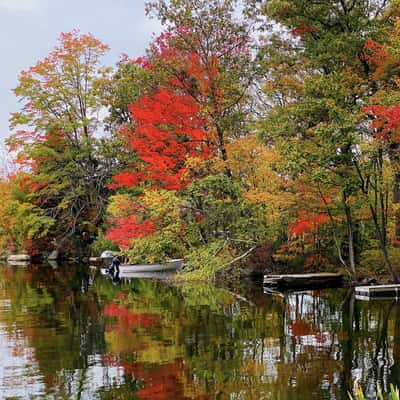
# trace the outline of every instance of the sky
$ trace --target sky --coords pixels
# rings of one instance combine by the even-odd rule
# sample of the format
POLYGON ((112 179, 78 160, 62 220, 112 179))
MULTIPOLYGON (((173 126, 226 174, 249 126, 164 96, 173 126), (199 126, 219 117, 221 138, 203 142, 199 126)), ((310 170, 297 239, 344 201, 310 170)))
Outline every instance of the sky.
POLYGON ((125 53, 134 58, 141 56, 152 38, 152 34, 160 31, 159 22, 145 16, 144 6, 145 0, 0 0, 0 148, 5 138, 9 135, 8 120, 10 113, 18 110, 19 106, 14 95, 11 90, 16 86, 19 72, 30 67, 43 58, 54 48, 61 32, 68 32, 74 29, 78 29, 83 33, 90 33, 112 48, 104 60, 104 65, 114 65, 119 58, 121 54, 125 53))

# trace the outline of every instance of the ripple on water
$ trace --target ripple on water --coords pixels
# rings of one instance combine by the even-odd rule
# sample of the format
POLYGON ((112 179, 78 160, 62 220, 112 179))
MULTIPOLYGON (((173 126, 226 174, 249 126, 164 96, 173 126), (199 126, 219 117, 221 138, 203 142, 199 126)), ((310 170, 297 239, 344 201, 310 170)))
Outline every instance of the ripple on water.
POLYGON ((394 382, 400 371, 400 307, 389 303, 361 303, 346 300, 346 291, 287 293, 276 297, 263 293, 262 288, 256 286, 238 295, 227 289, 207 284, 188 284, 181 287, 146 280, 138 280, 116 286, 111 282, 84 269, 51 270, 44 267, 33 269, 29 268, 0 270, 0 398, 101 399, 179 400, 224 398, 267 399, 347 400, 347 393, 355 379, 366 387, 376 388, 377 381, 384 384, 394 382))
POLYGON ((27 399, 33 396, 39 396, 44 393, 45 387, 42 376, 38 368, 34 353, 34 349, 30 347, 22 333, 16 329, 10 328, 3 324, 0 325, 0 398, 20 398, 27 399))

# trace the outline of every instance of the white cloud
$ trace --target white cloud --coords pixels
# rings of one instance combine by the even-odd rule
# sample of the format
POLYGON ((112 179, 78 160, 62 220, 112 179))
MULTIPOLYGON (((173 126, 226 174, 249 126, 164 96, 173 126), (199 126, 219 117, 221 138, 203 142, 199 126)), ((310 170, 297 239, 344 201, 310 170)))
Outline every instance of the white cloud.
POLYGON ((36 0, 0 0, 0 9, 5 9, 12 12, 29 12, 35 10, 37 4, 36 0))

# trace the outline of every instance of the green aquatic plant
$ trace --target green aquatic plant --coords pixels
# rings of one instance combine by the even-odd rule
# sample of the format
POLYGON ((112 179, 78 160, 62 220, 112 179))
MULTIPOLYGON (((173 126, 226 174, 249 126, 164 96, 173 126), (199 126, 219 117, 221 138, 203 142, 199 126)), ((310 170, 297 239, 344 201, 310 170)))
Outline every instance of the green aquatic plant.
MULTIPOLYGON (((363 392, 362 388, 358 385, 355 389, 354 398, 349 392, 349 396, 350 400, 364 400, 366 399, 363 392)), ((400 396, 399 389, 391 384, 390 387, 390 394, 389 399, 392 400, 400 400, 400 396)), ((380 387, 378 387, 378 391, 377 395, 376 400, 385 400, 385 398, 380 387)))

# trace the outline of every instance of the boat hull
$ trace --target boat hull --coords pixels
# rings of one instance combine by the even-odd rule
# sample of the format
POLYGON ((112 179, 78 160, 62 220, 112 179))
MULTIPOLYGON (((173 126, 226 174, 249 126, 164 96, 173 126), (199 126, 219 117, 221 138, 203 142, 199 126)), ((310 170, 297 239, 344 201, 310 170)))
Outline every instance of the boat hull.
POLYGON ((117 277, 123 281, 129 281, 132 279, 147 279, 166 280, 172 278, 176 275, 176 271, 172 270, 173 271, 166 271, 144 272, 121 272, 117 277))
POLYGON ((143 273, 154 272, 175 271, 179 271, 183 267, 184 259, 176 259, 168 262, 164 264, 148 264, 136 265, 124 264, 120 265, 120 274, 127 273, 143 273))

